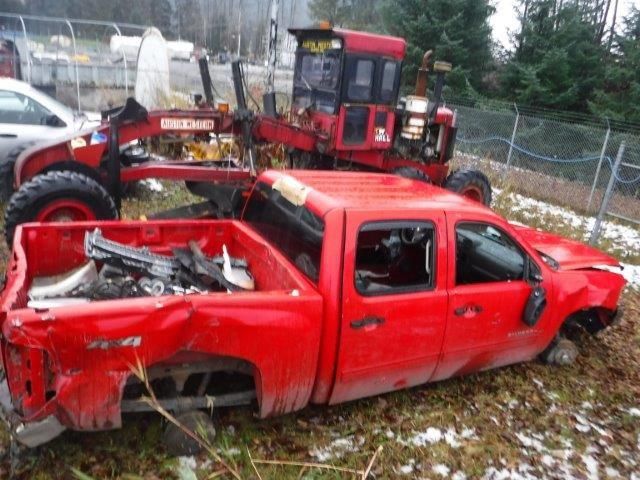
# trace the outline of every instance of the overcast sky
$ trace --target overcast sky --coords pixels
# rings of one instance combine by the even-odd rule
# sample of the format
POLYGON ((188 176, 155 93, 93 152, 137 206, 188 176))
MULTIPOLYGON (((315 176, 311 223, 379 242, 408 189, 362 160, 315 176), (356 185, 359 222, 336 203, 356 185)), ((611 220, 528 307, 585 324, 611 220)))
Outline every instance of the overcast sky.
MULTIPOLYGON (((492 17, 491 22, 493 29, 493 38, 507 48, 511 48, 509 33, 516 31, 518 26, 517 15, 513 7, 518 3, 514 0, 495 0, 496 12, 492 17)), ((640 0, 619 0, 619 7, 618 18, 620 19, 628 13, 633 4, 640 9, 640 0)), ((611 10, 613 10, 613 4, 615 0, 612 0, 612 5, 611 10)), ((610 12, 609 17, 612 17, 612 12, 610 12)))

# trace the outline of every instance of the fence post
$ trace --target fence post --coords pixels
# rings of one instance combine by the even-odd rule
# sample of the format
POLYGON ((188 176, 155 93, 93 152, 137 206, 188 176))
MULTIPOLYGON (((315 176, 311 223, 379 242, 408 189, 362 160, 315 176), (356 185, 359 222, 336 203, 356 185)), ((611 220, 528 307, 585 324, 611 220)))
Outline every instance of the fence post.
MULTIPOLYGON (((67 19, 64 20, 67 25, 71 34, 72 41, 75 61, 75 67, 76 87, 78 110, 82 109, 81 105, 80 94, 79 76, 78 63, 78 57, 77 52, 75 34, 71 22, 67 19)), ((56 61, 57 64, 57 58, 56 61)))
POLYGON ((519 112, 515 103, 514 102, 514 107, 516 111, 516 118, 514 124, 508 153, 507 158, 505 170, 505 175, 508 170, 511 162, 512 155, 514 142, 515 142, 515 138, 519 122, 519 112))
POLYGON ((601 170, 602 164, 608 143, 610 135, 610 123, 607 117, 608 130, 607 130, 601 152, 598 165, 596 171, 592 187, 589 198, 587 208, 588 212, 592 203, 593 197, 596 187, 599 176, 601 170))
MULTIPOLYGON (((26 48, 28 53, 27 55, 27 67, 28 77, 27 82, 31 84, 32 78, 32 72, 31 65, 32 67, 31 55, 29 52, 29 42, 27 34, 26 28, 23 17, 19 16, 26 48)), ((14 45, 14 51, 17 51, 17 46, 14 45)), ((22 66, 20 61, 19 67, 22 66)))
POLYGON ((611 198, 616 181, 618 170, 623 158, 625 147, 625 141, 623 140, 620 145, 617 154, 615 162, 612 167, 610 178, 597 216, 590 236, 589 243, 593 245, 597 242, 600 232, 602 221, 607 211, 609 202, 611 198))

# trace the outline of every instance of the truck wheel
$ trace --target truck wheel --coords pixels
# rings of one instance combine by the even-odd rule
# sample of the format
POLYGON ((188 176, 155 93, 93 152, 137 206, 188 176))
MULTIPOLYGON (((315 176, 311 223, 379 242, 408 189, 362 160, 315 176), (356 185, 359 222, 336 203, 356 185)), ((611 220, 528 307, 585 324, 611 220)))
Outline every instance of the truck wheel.
POLYGON ((566 338, 561 338, 553 341, 541 355, 542 360, 546 363, 552 365, 566 366, 572 364, 578 356, 578 350, 575 344, 566 338))
POLYGON ((68 171, 52 171, 45 174, 38 175, 23 185, 12 195, 5 213, 5 236, 8 244, 11 244, 16 226, 22 223, 33 221, 42 222, 66 221, 105 220, 118 219, 118 212, 112 198, 104 188, 94 180, 80 173, 68 171))
MULTIPOLYGON (((191 455, 197 454, 203 449, 203 445, 189 435, 181 428, 170 422, 165 429, 163 436, 163 441, 168 453, 174 456, 191 455)), ((215 429, 210 416, 203 412, 195 410, 182 413, 175 417, 178 422, 185 428, 203 440, 204 444, 211 444, 215 437, 215 429)))
POLYGON ((422 181, 426 183, 431 183, 429 176, 425 173, 418 169, 413 167, 397 167, 392 170, 393 174, 406 178, 418 180, 422 181))
POLYGON ((14 191, 14 169, 17 158, 23 151, 34 144, 36 142, 25 142, 25 143, 17 146, 10 151, 0 165, 0 201, 3 202, 7 201, 11 196, 14 191))
POLYGON ((490 207, 492 196, 490 180, 480 171, 474 170, 463 169, 452 172, 446 179, 444 184, 444 188, 457 193, 463 196, 490 207))

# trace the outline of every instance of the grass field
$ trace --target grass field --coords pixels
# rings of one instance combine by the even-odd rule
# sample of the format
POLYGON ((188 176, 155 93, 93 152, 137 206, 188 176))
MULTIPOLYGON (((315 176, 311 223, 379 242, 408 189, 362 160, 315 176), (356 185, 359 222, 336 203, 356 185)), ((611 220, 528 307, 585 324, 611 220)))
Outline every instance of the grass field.
MULTIPOLYGON (((490 371, 334 407, 310 407, 298 413, 267 420, 258 420, 251 409, 222 410, 216 413, 218 436, 214 447, 240 478, 284 479, 359 478, 355 471, 363 471, 381 446, 371 468, 377 478, 490 478, 627 478, 640 480, 640 328, 637 322, 640 311, 640 292, 628 287, 623 298, 624 316, 620 324, 594 337, 584 336, 579 343, 581 355, 574 366, 559 368, 533 362, 490 371), (331 467, 345 468, 353 472, 335 470, 331 467), (267 460, 276 464, 263 464, 258 461, 267 460), (305 465, 285 465, 295 461, 305 465)), ((67 432, 49 444, 24 454, 15 472, 20 479, 103 479, 232 478, 232 473, 207 456, 171 458, 164 453, 161 438, 163 422, 159 415, 126 416, 124 428, 117 431, 94 433, 67 432)), ((495 208, 512 219, 581 239, 586 233, 559 213, 529 205, 525 211, 516 207, 522 202, 504 187, 495 200, 495 208)), ((141 188, 138 196, 124 202, 124 217, 136 218, 141 214, 194 200, 184 190, 166 186, 160 193, 141 188)), ((627 263, 640 263, 637 250, 630 252, 621 239, 605 240, 600 245, 627 263)), ((7 478, 12 467, 7 453, 0 464, 0 478, 7 478)), ((0 432, 0 449, 8 452, 8 433, 0 432)))

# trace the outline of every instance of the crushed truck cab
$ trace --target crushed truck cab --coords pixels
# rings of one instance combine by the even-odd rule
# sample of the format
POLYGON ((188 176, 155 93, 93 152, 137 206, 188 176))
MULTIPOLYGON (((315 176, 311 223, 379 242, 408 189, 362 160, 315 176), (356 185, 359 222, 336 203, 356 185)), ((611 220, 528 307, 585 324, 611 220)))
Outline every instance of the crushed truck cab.
POLYGON ((551 363, 569 363, 576 354, 562 334, 565 328, 580 325, 594 333, 613 323, 624 282, 617 260, 582 244, 509 223, 482 205, 420 181, 384 174, 300 171, 267 171, 257 179, 240 220, 140 221, 26 224, 17 228, 0 303, 2 359, 6 376, 1 392, 3 408, 16 438, 31 447, 50 440, 65 429, 100 430, 120 427, 123 412, 149 410, 145 377, 160 406, 174 412, 255 403, 261 418, 294 411, 311 404, 333 404, 544 356, 551 363), (232 275, 234 267, 251 280, 249 287, 236 287, 232 275), (96 256, 97 239, 104 239, 102 256, 96 256))

